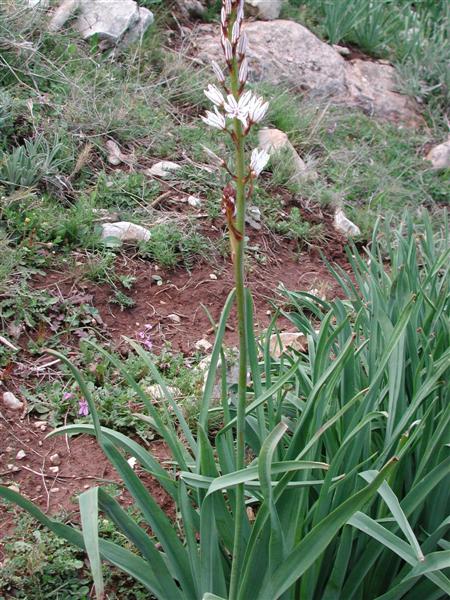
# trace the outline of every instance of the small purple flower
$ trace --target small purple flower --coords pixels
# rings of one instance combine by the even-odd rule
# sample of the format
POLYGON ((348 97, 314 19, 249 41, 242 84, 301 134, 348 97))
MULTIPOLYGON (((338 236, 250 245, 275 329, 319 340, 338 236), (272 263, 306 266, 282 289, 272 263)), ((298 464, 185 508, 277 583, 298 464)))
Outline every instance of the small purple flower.
POLYGON ((63 395, 63 400, 66 400, 64 401, 70 400, 73 396, 74 395, 70 392, 65 392, 63 395))
POLYGON ((81 416, 88 416, 89 412, 89 407, 87 402, 85 399, 81 399, 80 401, 79 399, 79 413, 77 413, 81 416))
POLYGON ((144 324, 143 329, 137 332, 136 337, 137 335, 137 338, 144 347, 149 351, 152 349, 152 345, 151 336, 152 325, 150 324, 144 324))

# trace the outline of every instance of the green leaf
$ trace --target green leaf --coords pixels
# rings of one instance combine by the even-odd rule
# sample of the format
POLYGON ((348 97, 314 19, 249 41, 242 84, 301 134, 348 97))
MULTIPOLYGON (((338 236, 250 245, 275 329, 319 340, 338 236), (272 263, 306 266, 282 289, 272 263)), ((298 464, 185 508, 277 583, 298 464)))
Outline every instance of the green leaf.
POLYGON ((443 551, 435 552, 427 555, 424 560, 418 563, 412 570, 409 574, 407 578, 416 577, 429 573, 440 570, 450 568, 450 550, 445 550, 443 551))
POLYGON ((98 533, 98 488, 94 487, 79 495, 80 514, 84 541, 89 560, 95 588, 96 596, 98 600, 102 600, 104 596, 104 586, 101 561, 100 557, 98 533))

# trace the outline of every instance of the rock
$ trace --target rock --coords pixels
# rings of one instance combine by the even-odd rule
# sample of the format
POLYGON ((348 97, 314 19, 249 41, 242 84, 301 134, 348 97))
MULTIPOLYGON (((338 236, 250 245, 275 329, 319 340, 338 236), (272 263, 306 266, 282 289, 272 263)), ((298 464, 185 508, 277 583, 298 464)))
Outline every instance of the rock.
MULTIPOLYGON (((263 81, 306 93, 309 97, 323 102, 327 100, 339 105, 357 107, 369 114, 385 119, 416 126, 424 123, 418 112, 418 105, 408 97, 397 92, 396 73, 392 66, 372 61, 363 61, 358 59, 346 61, 336 49, 320 40, 305 27, 292 21, 283 20, 248 22, 244 28, 249 37, 249 80, 254 82, 263 81)), ((217 41, 219 35, 217 25, 202 25, 197 28, 194 38, 198 58, 208 64, 213 60, 222 61, 220 46, 217 41)))
POLYGON ((332 46, 334 50, 335 50, 342 56, 349 56, 351 52, 349 48, 335 44, 332 45, 332 46))
POLYGON ((105 145, 108 152, 107 160, 111 165, 116 166, 123 162, 127 162, 127 158, 121 151, 117 143, 113 140, 108 140, 105 145))
POLYGON ((49 471, 54 474, 57 474, 59 471, 59 466, 51 466, 53 467, 49 467, 49 471))
POLYGON ((249 15, 254 16, 260 19, 265 20, 269 20, 278 19, 281 11, 282 5, 282 0, 245 0, 246 8, 249 15))
POLYGON ((214 273, 210 273, 209 276, 210 279, 213 280, 218 280, 218 278, 216 274, 214 273))
POLYGON ((196 18, 200 18, 204 15, 206 11, 206 7, 201 0, 178 0, 177 4, 182 13, 185 18, 192 17, 196 18))
POLYGON ((52 464, 55 465, 60 465, 61 463, 61 459, 58 453, 54 453, 56 454, 51 455, 49 459, 52 464))
POLYGON ((148 174, 157 177, 164 178, 170 176, 171 172, 179 169, 182 167, 178 164, 170 161, 162 161, 153 165, 151 168, 147 170, 148 174))
POLYGON ((49 4, 49 0, 27 0, 27 3, 30 8, 35 8, 44 10, 48 8, 49 4))
POLYGON ((199 208, 201 205, 201 199, 195 196, 189 196, 187 200, 188 204, 194 208, 199 208))
POLYGON ((110 238, 116 238, 124 242, 132 242, 147 241, 151 238, 151 234, 149 230, 139 225, 124 221, 120 222, 112 223, 106 223, 102 224, 102 232, 101 236, 103 240, 110 238))
POLYGON ((133 28, 127 31, 124 36, 121 42, 122 46, 126 46, 141 40, 144 34, 148 28, 154 21, 154 16, 152 12, 148 9, 144 7, 138 7, 139 15, 139 19, 133 27, 133 28))
POLYGON ((350 237, 357 236, 361 234, 360 228, 347 218, 342 208, 338 208, 335 212, 334 219, 334 228, 345 236, 350 237))
POLYGON ((259 148, 264 150, 270 155, 272 164, 282 161, 283 166, 286 167, 287 162, 292 181, 300 184, 307 180, 313 180, 317 179, 317 173, 309 168, 297 152, 285 133, 277 129, 262 128, 259 132, 258 136, 259 144, 259 148), (290 160, 286 161, 286 154, 290 160))
POLYGON ((124 45, 131 43, 139 39, 154 19, 153 14, 148 9, 138 6, 135 0, 120 0, 120 2, 113 2, 109 0, 64 0, 55 11, 49 25, 49 31, 59 31, 72 16, 77 15, 74 26, 85 40, 97 34, 102 49, 115 46, 120 43, 124 45))
POLYGON ((175 314, 171 314, 167 315, 167 318, 173 322, 178 324, 179 323, 181 322, 181 319, 179 315, 175 314))
POLYGON ((289 349, 305 352, 307 348, 307 339, 303 333, 295 332, 294 333, 288 332, 281 332, 283 333, 271 335, 269 343, 270 354, 274 359, 278 359, 285 352, 289 349))
POLYGON ((47 428, 47 421, 39 420, 41 421, 36 421, 33 423, 33 427, 37 429, 41 429, 43 427, 47 428))
POLYGON ((22 460, 27 456, 24 450, 22 449, 17 452, 16 457, 17 460, 22 460))
POLYGON ((22 403, 12 392, 4 392, 3 395, 3 402, 6 407, 10 410, 14 410, 14 411, 22 409, 23 405, 23 401, 22 403))
POLYGON ((198 350, 203 351, 207 351, 211 349, 213 345, 207 340, 203 338, 203 339, 198 340, 195 344, 195 348, 198 350))
POLYGON ((261 222, 261 212, 259 208, 255 206, 248 206, 246 212, 245 219, 247 224, 251 227, 256 230, 261 230, 262 227, 261 222))
POLYGON ((53 14, 52 18, 48 26, 49 31, 55 32, 61 29, 68 20, 69 18, 73 16, 80 6, 80 0, 64 0, 58 7, 53 14))
POLYGON ((137 458, 132 456, 128 460, 127 458, 127 462, 132 469, 134 470, 136 466, 137 462, 137 458))
POLYGON ((17 493, 21 492, 20 491, 18 486, 14 484, 13 484, 9 486, 8 485, 8 489, 17 493))
POLYGON ((430 150, 426 156, 426 160, 430 161, 432 164, 432 169, 438 170, 443 169, 450 168, 450 136, 447 141, 440 144, 434 147, 430 150))

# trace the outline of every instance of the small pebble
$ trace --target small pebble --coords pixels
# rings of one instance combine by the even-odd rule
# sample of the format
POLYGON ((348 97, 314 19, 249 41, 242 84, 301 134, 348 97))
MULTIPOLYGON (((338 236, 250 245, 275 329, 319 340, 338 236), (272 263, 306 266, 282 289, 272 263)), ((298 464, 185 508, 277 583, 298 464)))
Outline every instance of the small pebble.
POLYGON ((51 455, 49 459, 52 464, 55 465, 60 465, 61 463, 61 459, 59 455, 60 454, 54 453, 56 454, 51 455))
POLYGON ((181 318, 176 314, 169 314, 167 317, 167 318, 176 323, 180 323, 181 322, 181 318))
POLYGON ((60 491, 61 490, 57 487, 55 487, 51 489, 48 491, 51 493, 56 493, 60 491))
POLYGON ((19 460, 21 460, 25 458, 26 456, 26 454, 24 450, 19 450, 16 455, 16 459, 19 460))
POLYGON ((57 466, 51 466, 53 467, 49 467, 49 471, 53 473, 53 474, 57 474, 59 471, 59 467, 57 466))
POLYGON ((209 276, 210 279, 213 280, 217 280, 218 278, 216 274, 212 273, 209 276))
POLYGON ((8 490, 9 489, 17 493, 19 493, 19 491, 20 491, 18 486, 13 484, 13 485, 8 486, 8 490))

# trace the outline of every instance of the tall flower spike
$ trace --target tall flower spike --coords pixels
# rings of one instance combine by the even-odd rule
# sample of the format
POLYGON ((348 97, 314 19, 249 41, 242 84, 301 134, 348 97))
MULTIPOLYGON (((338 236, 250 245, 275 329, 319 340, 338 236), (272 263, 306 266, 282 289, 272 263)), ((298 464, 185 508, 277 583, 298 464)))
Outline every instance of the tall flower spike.
POLYGON ((254 177, 258 177, 264 168, 267 164, 269 160, 270 156, 265 150, 259 150, 255 148, 252 152, 250 166, 251 172, 254 177))
POLYGON ((223 106, 225 102, 223 95, 219 89, 214 85, 209 83, 208 88, 203 92, 206 96, 211 102, 217 106, 223 106))
POLYGON ((214 128, 225 130, 226 128, 226 123, 225 118, 222 114, 218 112, 217 107, 214 107, 214 113, 210 111, 206 111, 206 116, 200 116, 204 123, 214 128))
POLYGON ((243 95, 238 102, 232 94, 227 95, 227 100, 224 105, 225 112, 227 117, 231 119, 239 119, 245 127, 246 129, 248 125, 247 113, 248 115, 248 110, 246 102, 243 95))

